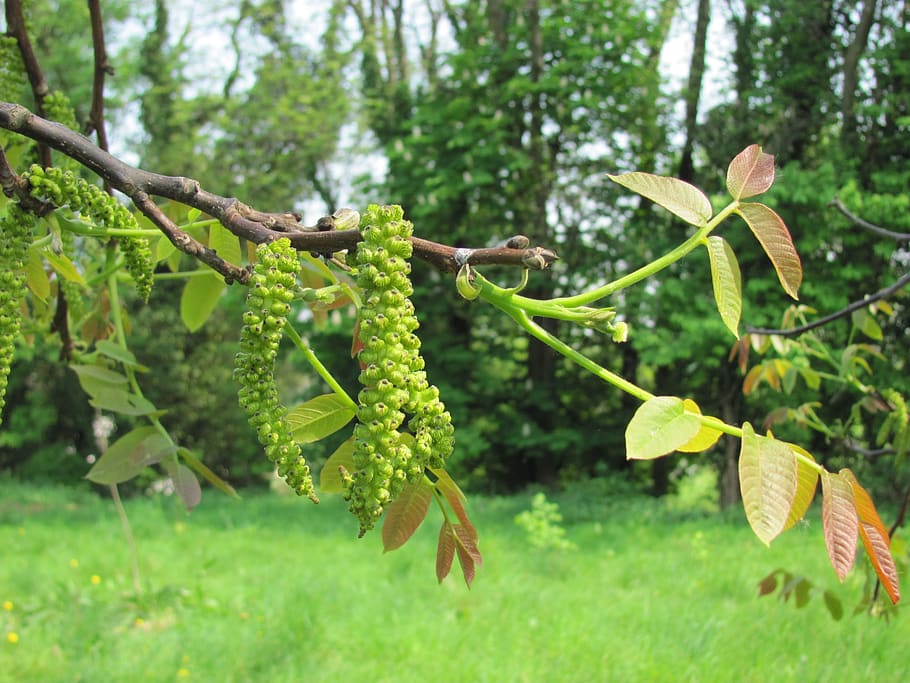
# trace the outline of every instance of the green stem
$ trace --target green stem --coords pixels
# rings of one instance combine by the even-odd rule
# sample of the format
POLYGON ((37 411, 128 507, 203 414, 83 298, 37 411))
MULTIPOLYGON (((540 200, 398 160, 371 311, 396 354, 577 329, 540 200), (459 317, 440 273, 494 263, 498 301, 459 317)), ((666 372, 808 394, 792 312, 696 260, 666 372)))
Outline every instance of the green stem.
POLYGON ((697 231, 685 241, 669 252, 644 266, 614 281, 593 290, 573 296, 550 299, 549 303, 565 306, 577 306, 591 303, 628 287, 658 272, 679 260, 704 243, 707 236, 724 220, 738 208, 740 202, 734 201, 718 213, 703 227, 697 231))
POLYGON ((309 363, 329 386, 351 409, 356 411, 358 406, 350 397, 341 386, 297 332, 293 325, 287 324, 284 328, 285 332, 302 353, 309 363))

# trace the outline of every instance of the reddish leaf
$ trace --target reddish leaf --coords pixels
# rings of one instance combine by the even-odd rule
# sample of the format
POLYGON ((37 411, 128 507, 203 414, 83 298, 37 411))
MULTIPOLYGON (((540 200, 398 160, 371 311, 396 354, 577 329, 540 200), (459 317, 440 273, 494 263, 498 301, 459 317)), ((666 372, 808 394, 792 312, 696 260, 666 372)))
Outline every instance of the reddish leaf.
POLYGON ((438 581, 441 583, 445 577, 449 574, 454 557, 455 551, 455 539, 454 532, 450 523, 446 520, 444 520, 440 530, 437 552, 436 565, 436 573, 438 581))
POLYGON ((452 525, 452 529, 454 533, 455 549, 457 553, 466 584, 469 588, 475 576, 475 565, 481 565, 482 559, 478 549, 477 549, 474 537, 469 530, 461 525, 452 525))
POLYGON ((746 222, 773 264, 782 286, 788 295, 798 300, 798 290, 802 280, 802 268, 800 258, 795 248, 789 231, 780 216, 770 208, 760 203, 744 203, 738 207, 737 212, 746 222))
POLYGON ((889 535, 878 514, 871 498, 866 490, 862 487, 849 469, 841 469, 840 474, 849 481, 852 487, 856 509, 860 523, 859 532, 867 553, 880 580, 895 605, 900 599, 897 571, 890 550, 890 540, 889 535))
MULTIPOLYGON (((351 353, 351 357, 354 359, 365 346, 364 342, 360 338, 360 320, 358 316, 354 326, 351 353)), ((361 364, 361 369, 364 369, 362 362, 361 364)))
POLYGON ((445 498, 463 526, 470 531, 476 541, 478 537, 476 530, 469 518, 463 503, 467 499, 456 483, 446 471, 442 469, 431 469, 431 471, 437 478, 436 487, 445 498))
POLYGON ((823 527, 829 558, 840 580, 843 581, 853 565, 855 557, 858 532, 858 522, 852 486, 848 480, 840 475, 823 471, 821 475, 823 496, 823 527))
POLYGON ((406 543, 423 521, 426 516, 432 496, 433 486, 426 478, 422 478, 419 482, 407 484, 394 502, 387 507, 384 523, 382 529, 382 537, 385 552, 397 549, 406 543))
POLYGON ((798 483, 796 457, 787 445, 774 439, 757 436, 749 423, 744 423, 739 468, 740 485, 745 512, 750 525, 758 538, 767 545, 784 530, 796 493, 798 483))
POLYGON ((166 467, 173 483, 175 491, 183 503, 187 511, 195 507, 201 501, 201 489, 198 480, 190 469, 186 465, 176 463, 172 466, 166 467))
POLYGON ((765 576, 759 583, 759 596, 763 596, 771 594, 777 589, 777 575, 784 570, 778 569, 765 576))
POLYGON ((733 159, 728 167, 726 181, 728 192, 736 201, 760 194, 768 190, 775 180, 774 156, 764 153, 759 145, 753 144, 742 151, 733 159))

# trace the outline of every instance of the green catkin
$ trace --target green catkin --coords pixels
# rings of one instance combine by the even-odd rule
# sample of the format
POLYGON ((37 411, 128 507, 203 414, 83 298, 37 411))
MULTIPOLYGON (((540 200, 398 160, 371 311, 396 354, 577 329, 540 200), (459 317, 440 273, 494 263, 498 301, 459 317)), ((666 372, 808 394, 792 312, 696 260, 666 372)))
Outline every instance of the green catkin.
POLYGON ((294 440, 286 417, 286 408, 280 404, 274 377, 278 349, 293 297, 300 265, 299 256, 286 237, 257 247, 257 260, 249 280, 249 290, 240 341, 240 350, 235 356, 234 379, 239 384, 238 399, 265 450, 267 457, 276 464, 278 473, 298 495, 305 495, 318 503, 309 466, 302 455, 300 447, 294 440))
POLYGON ((20 329, 21 317, 20 301, 25 289, 25 275, 23 268, 33 228, 35 224, 35 216, 21 208, 18 203, 10 202, 5 213, 0 219, 0 424, 5 403, 5 395, 13 356, 15 340, 20 329))
POLYGON ((363 387, 358 397, 357 424, 354 429, 353 471, 343 476, 345 494, 352 512, 359 520, 362 534, 373 527, 388 503, 397 497, 407 482, 419 481, 427 467, 441 467, 454 446, 451 418, 439 398, 439 391, 427 382, 423 358, 419 355, 420 341, 415 332, 419 325, 411 301, 410 265, 412 224, 404 220, 401 207, 370 205, 362 222, 362 237, 356 252, 357 282, 364 295, 360 313, 359 337, 364 345, 358 357, 363 369, 359 378, 363 387), (414 439, 405 439, 399 430, 407 415, 412 415, 408 425, 414 439))
POLYGON ((17 39, 11 36, 0 36, 0 100, 7 102, 16 102, 22 95, 27 82, 26 74, 22 61, 17 39))
MULTIPOLYGON (((140 229, 133 214, 114 197, 70 171, 54 167, 45 169, 35 164, 23 177, 29 181, 32 196, 59 206, 68 206, 74 213, 78 213, 97 226, 121 229, 140 229)), ((153 284, 154 261, 148 241, 140 237, 117 237, 118 245, 123 253, 127 269, 133 279, 138 294, 143 301, 147 301, 153 284)))

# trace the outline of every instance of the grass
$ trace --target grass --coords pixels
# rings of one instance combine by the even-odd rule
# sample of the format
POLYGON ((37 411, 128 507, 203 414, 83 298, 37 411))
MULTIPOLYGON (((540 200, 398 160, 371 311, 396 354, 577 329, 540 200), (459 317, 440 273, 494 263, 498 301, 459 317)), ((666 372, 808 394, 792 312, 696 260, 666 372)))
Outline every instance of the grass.
POLYGON ((480 532, 484 562, 471 591, 454 575, 437 586, 433 568, 439 520, 435 515, 405 548, 383 556, 378 533, 357 541, 356 525, 336 498, 317 506, 292 498, 258 493, 238 503, 211 492, 189 516, 171 499, 140 499, 126 502, 139 550, 144 592, 134 594, 127 548, 111 502, 69 489, 37 488, 0 480, 0 682, 146 681, 401 682, 798 681, 872 680, 882 683, 908 680, 905 646, 910 628, 902 617, 890 621, 849 614, 863 587, 864 572, 858 568, 841 587, 826 560, 818 518, 785 534, 767 550, 751 534, 741 517, 685 513, 647 499, 562 500, 567 536, 579 549, 565 552, 533 550, 513 516, 530 505, 530 496, 472 499, 468 505, 480 532), (848 610, 841 622, 832 620, 817 597, 801 610, 774 597, 757 598, 756 581, 777 567, 785 567, 837 592, 848 610))

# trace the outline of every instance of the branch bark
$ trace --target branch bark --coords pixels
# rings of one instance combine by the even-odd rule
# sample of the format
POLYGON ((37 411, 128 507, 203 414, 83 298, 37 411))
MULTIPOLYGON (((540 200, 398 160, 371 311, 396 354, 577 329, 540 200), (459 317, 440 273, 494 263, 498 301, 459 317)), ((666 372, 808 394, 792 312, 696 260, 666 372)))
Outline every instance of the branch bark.
MULTIPOLYGON (((0 102, 0 127, 18 133, 61 152, 85 166, 126 196, 182 251, 205 263, 231 281, 247 282, 248 272, 219 258, 215 253, 182 231, 157 206, 151 197, 167 198, 197 209, 217 219, 230 232, 256 244, 287 236, 298 250, 325 254, 353 248, 361 238, 358 230, 323 230, 319 227, 301 225, 299 216, 258 211, 234 198, 220 196, 202 188, 199 182, 191 178, 167 176, 132 167, 103 150, 81 135, 60 124, 41 118, 20 105, 0 102)), ((508 246, 472 249, 458 248, 414 237, 412 241, 416 257, 445 272, 455 273, 463 264, 516 266, 540 270, 547 268, 558 258, 555 252, 542 247, 514 248, 508 246)))

